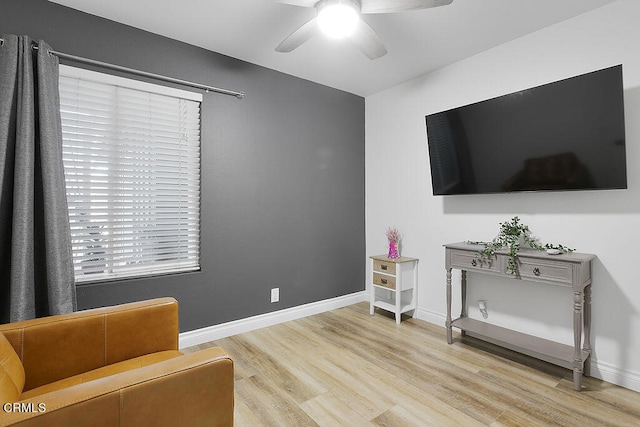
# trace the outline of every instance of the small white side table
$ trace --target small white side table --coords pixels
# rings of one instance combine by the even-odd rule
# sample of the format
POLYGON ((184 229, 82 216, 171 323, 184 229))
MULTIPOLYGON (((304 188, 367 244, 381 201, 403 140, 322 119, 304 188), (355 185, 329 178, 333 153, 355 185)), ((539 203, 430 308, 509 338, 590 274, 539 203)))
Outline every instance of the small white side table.
POLYGON ((370 256, 370 278, 369 282, 371 286, 370 297, 370 314, 374 315, 374 307, 378 307, 394 313, 397 325, 401 323, 401 314, 408 311, 415 310, 417 306, 418 259, 406 257, 391 259, 384 255, 370 256))

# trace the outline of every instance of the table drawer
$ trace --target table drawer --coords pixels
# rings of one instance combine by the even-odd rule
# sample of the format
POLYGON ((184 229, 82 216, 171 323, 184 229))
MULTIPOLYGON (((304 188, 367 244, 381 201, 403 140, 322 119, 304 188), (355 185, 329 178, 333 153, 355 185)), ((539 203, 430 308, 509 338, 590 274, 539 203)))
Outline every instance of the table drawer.
POLYGON ((396 263, 392 262, 388 262, 374 259, 373 262, 373 270, 375 271, 382 272, 388 274, 395 275, 396 273, 396 263))
POLYGON ((518 268, 520 275, 523 279, 527 279, 565 284, 571 285, 573 282, 573 270, 572 266, 566 263, 547 261, 543 261, 536 259, 519 258, 519 263, 518 268))
POLYGON ((458 268, 464 270, 476 270, 493 271, 499 273, 501 270, 497 259, 489 260, 480 259, 476 252, 459 250, 450 250, 450 259, 452 268, 458 268))
POLYGON ((373 277, 373 281, 374 285, 385 287, 391 289, 396 289, 396 278, 393 276, 389 276, 377 273, 374 272, 373 277))

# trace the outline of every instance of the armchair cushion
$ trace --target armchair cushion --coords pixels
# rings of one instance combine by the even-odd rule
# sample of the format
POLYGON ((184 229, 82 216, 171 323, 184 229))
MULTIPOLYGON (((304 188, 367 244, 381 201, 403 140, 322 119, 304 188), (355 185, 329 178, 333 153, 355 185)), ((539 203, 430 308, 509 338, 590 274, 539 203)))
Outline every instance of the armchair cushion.
POLYGON ((90 381, 111 376, 117 374, 146 366, 183 355, 180 351, 164 351, 163 352, 153 353, 103 367, 81 374, 50 383, 28 391, 22 394, 22 399, 29 399, 44 394, 60 390, 90 381))
POLYGON ((14 349, 1 332, 0 335, 0 401, 4 403, 16 401, 20 398, 25 382, 25 374, 24 369, 20 360, 14 349))

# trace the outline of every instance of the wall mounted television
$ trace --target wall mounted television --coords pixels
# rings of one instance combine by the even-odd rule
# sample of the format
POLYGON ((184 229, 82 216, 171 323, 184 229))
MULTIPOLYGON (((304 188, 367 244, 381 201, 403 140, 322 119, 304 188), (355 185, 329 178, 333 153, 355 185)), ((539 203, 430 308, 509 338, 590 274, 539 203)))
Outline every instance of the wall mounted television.
POLYGON ((622 64, 604 69, 426 116, 427 137, 434 195, 449 195, 541 191, 627 189, 622 64))

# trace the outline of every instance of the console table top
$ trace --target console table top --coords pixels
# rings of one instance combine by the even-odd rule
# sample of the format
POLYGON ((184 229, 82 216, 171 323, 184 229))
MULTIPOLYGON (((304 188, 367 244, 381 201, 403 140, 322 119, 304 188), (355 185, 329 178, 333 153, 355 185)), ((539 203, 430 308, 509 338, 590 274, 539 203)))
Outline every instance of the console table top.
MULTIPOLYGON (((518 252, 518 256, 541 259, 546 259, 566 262, 581 263, 589 261, 595 258, 597 256, 593 254, 575 252, 556 254, 558 255, 550 255, 544 251, 540 251, 529 248, 521 248, 518 252)), ((458 243, 450 243, 443 245, 445 248, 472 251, 480 251, 482 248, 482 243, 456 242, 458 243)), ((498 251, 495 253, 507 255, 508 251, 506 248, 498 251)))

